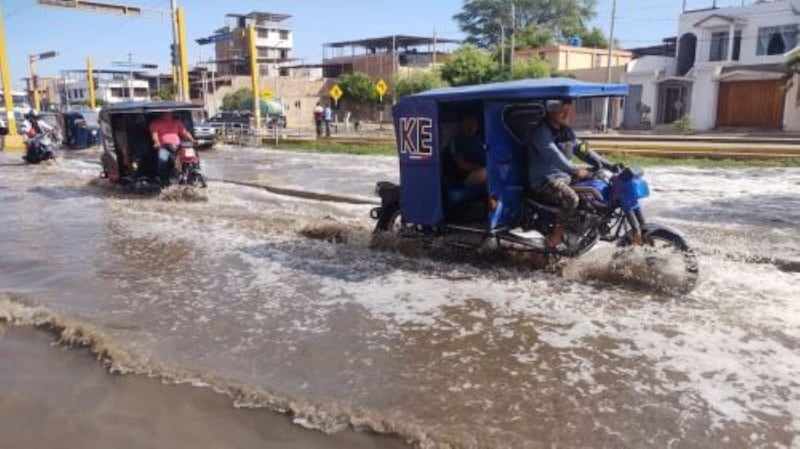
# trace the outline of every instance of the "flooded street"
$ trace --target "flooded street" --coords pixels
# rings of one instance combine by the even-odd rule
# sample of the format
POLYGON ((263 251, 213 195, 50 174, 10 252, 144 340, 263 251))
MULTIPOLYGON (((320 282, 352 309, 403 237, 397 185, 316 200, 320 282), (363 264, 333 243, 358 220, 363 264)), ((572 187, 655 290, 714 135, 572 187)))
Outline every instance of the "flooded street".
MULTIPOLYGON (((370 248, 370 206, 300 199, 220 181, 226 179, 370 199, 376 180, 397 180, 396 158, 229 149, 202 154, 211 185, 198 202, 126 196, 97 181, 97 152, 73 153, 50 166, 23 167, 15 154, 0 156, 0 319, 21 325, 47 326, 68 343, 88 346, 116 372, 148 375, 168 381, 208 386, 231 397, 235 406, 289 412, 294 423, 334 433, 349 428, 395 434, 423 448, 540 448, 563 447, 742 448, 800 447, 800 194, 800 169, 733 169, 653 168, 646 173, 654 193, 644 204, 651 219, 684 230, 699 254, 701 279, 695 291, 685 295, 665 294, 652 282, 629 282, 612 263, 613 251, 602 247, 554 272, 527 267, 444 260, 370 248), (338 230, 340 243, 307 237, 331 229, 338 230)), ((0 401, 0 422, 23 406, 0 401)))

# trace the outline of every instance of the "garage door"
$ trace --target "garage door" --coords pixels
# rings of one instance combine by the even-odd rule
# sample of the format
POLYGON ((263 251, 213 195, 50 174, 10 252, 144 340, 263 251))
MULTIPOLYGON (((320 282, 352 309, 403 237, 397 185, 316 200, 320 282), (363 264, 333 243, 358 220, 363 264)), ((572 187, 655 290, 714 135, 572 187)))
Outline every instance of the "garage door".
POLYGON ((732 127, 765 128, 772 128, 781 129, 783 124, 784 99, 785 97, 784 84, 783 80, 770 80, 766 81, 732 81, 720 83, 717 117, 717 128, 732 127))

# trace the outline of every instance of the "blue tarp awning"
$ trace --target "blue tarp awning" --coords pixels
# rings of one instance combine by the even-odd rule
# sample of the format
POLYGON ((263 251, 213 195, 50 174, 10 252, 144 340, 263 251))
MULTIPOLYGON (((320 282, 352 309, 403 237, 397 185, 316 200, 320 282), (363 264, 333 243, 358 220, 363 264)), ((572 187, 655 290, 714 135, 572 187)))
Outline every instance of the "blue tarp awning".
POLYGON ((544 99, 563 98, 622 96, 628 95, 628 86, 623 84, 606 84, 583 82, 568 78, 540 78, 457 87, 440 88, 412 95, 406 98, 423 99, 429 99, 437 101, 502 100, 544 99))

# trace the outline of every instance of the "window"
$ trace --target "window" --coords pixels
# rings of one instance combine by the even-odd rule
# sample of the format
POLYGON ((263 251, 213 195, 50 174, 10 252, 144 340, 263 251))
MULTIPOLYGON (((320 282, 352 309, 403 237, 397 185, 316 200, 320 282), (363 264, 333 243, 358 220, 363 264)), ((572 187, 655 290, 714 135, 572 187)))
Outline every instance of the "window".
MULTIPOLYGON (((729 32, 716 32, 712 34, 709 61, 724 61, 728 59, 729 36, 729 32)), ((732 60, 738 61, 740 56, 741 40, 742 33, 740 29, 734 33, 733 51, 732 60)))
POLYGON ((763 55, 781 55, 792 49, 797 45, 798 29, 798 25, 785 25, 787 26, 766 27, 760 28, 758 33, 756 54, 760 56, 763 55))
POLYGON ((280 59, 288 59, 288 50, 283 49, 281 50, 280 51, 280 59))
POLYGON ((149 96, 149 92, 147 88, 134 88, 134 96, 139 97, 147 97, 149 96))
POLYGON ((729 42, 729 32, 716 32, 712 34, 710 52, 709 61, 723 61, 727 60, 727 54, 729 42))
POLYGON ((123 93, 123 89, 121 88, 112 88, 110 89, 111 93, 111 97, 113 97, 120 98, 124 96, 123 93))
POLYGON ((258 38, 263 39, 269 38, 268 37, 268 30, 264 29, 258 29, 257 32, 258 38))
POLYGON ((281 40, 288 40, 289 38, 289 31, 287 30, 280 30, 279 32, 279 36, 281 40))

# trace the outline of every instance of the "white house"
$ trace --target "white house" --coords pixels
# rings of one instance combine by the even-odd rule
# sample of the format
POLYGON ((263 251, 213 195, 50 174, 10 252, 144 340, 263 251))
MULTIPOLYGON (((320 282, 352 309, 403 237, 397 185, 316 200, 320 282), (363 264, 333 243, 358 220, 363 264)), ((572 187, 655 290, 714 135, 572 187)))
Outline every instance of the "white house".
MULTIPOLYGON (((127 75, 116 75, 109 78, 99 77, 96 81, 95 95, 97 100, 101 100, 109 104, 118 103, 128 101, 146 101, 150 100, 150 92, 148 80, 135 79, 131 80, 127 79, 127 75)), ((89 100, 88 80, 84 79, 67 79, 61 87, 62 91, 62 96, 67 104, 86 104, 89 100)))
POLYGON ((652 111, 649 118, 654 125, 671 123, 685 115, 689 115, 695 130, 706 130, 717 128, 765 128, 795 130, 800 128, 800 114, 797 109, 797 83, 789 83, 784 64, 788 56, 797 47, 800 28, 800 0, 763 0, 743 6, 686 11, 679 17, 677 52, 676 58, 648 56, 632 61, 628 66, 624 80, 632 88, 626 113, 625 126, 637 127, 640 115, 636 113, 646 106, 652 111))

